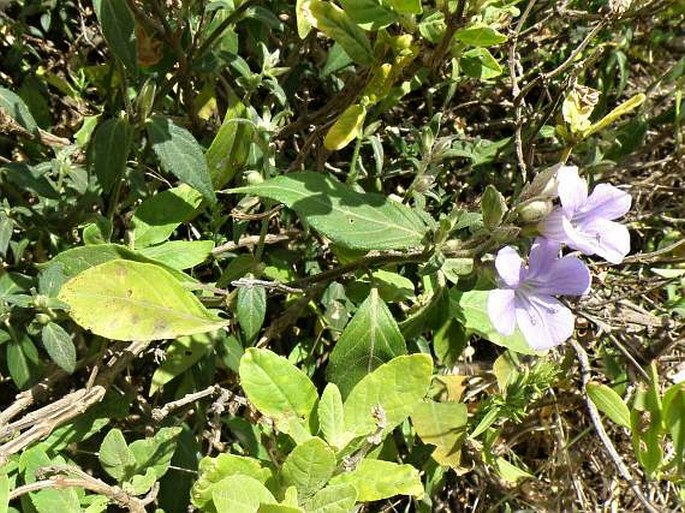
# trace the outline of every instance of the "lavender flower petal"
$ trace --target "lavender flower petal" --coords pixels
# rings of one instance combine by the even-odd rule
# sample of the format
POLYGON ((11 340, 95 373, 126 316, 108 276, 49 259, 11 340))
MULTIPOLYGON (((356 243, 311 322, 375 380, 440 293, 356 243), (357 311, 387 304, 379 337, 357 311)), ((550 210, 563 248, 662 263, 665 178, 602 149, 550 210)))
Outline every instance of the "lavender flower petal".
POLYGON ((559 257, 560 249, 560 242, 556 240, 544 237, 537 237, 531 248, 529 256, 529 266, 526 275, 526 280, 548 280, 547 276, 551 270, 555 261, 559 257))
POLYGON ((489 292, 487 305, 489 318, 497 331, 504 336, 508 336, 513 334, 516 326, 515 307, 515 291, 512 289, 494 289, 489 292))
POLYGON ((630 235, 627 227, 619 223, 600 218, 597 218, 581 226, 581 230, 578 230, 587 245, 592 245, 592 250, 587 252, 579 247, 577 248, 586 254, 596 254, 613 264, 620 264, 630 251, 630 235))
POLYGON ((545 350, 563 343, 573 334, 574 324, 574 318, 570 310, 562 305, 559 301, 549 296, 530 295, 532 296, 516 296, 516 321, 528 344, 535 350, 545 350))
POLYGON ((629 194, 609 184, 600 184, 595 187, 585 205, 576 212, 584 217, 601 218, 612 220, 616 219, 626 214, 630 208, 632 199, 629 194))
POLYGON ((546 280, 536 284, 536 293, 547 295, 564 295, 581 296, 585 294, 589 291, 591 283, 591 275, 589 270, 585 264, 578 258, 572 255, 568 255, 559 259, 552 263, 549 271, 546 276, 546 280))
POLYGON ((588 188, 586 180, 580 177, 576 166, 562 166, 557 173, 558 192, 564 214, 569 218, 573 217, 577 210, 581 208, 586 202, 588 198, 588 188))
POLYGON ((515 249, 510 246, 506 246, 498 252, 495 262, 495 266, 500 277, 506 285, 512 288, 518 287, 521 278, 523 267, 523 261, 515 249))

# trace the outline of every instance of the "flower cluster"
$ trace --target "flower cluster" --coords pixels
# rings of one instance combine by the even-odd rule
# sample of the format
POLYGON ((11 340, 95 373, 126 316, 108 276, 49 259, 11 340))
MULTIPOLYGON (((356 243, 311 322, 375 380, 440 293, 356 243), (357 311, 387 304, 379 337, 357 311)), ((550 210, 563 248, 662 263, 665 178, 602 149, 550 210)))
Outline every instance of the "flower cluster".
POLYGON ((620 263, 630 250, 629 234, 626 227, 614 221, 628 212, 631 204, 630 195, 608 184, 597 185, 589 196, 587 182, 579 176, 577 166, 560 166, 553 181, 560 203, 537 225, 542 236, 536 239, 531 250, 527 267, 513 246, 507 246, 498 252, 495 263, 500 280, 500 287, 491 291, 488 300, 488 314, 495 328, 503 335, 512 335, 517 325, 530 347, 536 350, 544 350, 563 343, 573 334, 574 320, 572 312, 554 297, 561 295, 581 296, 589 291, 591 279, 589 270, 581 260, 573 255, 560 256, 562 243, 586 255, 596 254, 612 263, 620 263))

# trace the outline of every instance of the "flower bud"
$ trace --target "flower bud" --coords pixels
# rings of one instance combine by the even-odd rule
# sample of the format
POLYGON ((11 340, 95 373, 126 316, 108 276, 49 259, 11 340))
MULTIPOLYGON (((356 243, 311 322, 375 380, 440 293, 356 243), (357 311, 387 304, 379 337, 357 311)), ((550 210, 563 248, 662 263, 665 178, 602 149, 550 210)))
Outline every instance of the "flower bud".
POLYGON ((256 185, 261 184, 264 180, 263 176, 258 171, 254 170, 250 170, 245 173, 244 177, 246 182, 250 185, 256 185))
POLYGON ((538 222, 545 218, 553 210, 553 203, 549 199, 539 198, 534 198, 518 206, 517 209, 518 218, 522 221, 522 224, 533 224, 538 222))

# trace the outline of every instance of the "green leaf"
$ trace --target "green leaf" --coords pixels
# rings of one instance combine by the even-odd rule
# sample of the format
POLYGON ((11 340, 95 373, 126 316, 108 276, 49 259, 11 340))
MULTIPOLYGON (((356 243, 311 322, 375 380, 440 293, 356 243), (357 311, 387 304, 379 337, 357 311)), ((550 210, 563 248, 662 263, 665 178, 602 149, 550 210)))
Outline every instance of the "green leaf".
POLYGON ((63 285, 58 298, 70 306, 70 316, 80 325, 98 335, 115 340, 157 340, 197 334, 217 330, 228 323, 206 309, 197 298, 166 270, 156 265, 124 260, 112 260, 88 269, 63 285), (93 308, 94 302, 99 308, 93 308))
POLYGON ((217 202, 206 160, 201 147, 190 132, 184 128, 178 126, 169 119, 162 116, 154 115, 146 123, 147 131, 153 151, 158 157, 162 167, 165 171, 175 175, 178 179, 194 188, 213 203, 217 202))
POLYGON ((320 429, 324 437, 329 444, 338 449, 342 449, 345 444, 344 428, 345 426, 343 404, 341 393, 335 383, 328 383, 325 388, 320 399, 317 412, 320 429))
POLYGON ((152 437, 141 440, 137 440, 130 444, 129 448, 134 457, 137 473, 145 472, 152 470, 157 479, 161 478, 167 471, 177 446, 177 439, 183 429, 180 427, 162 427, 152 437))
POLYGON ((8 511, 9 501, 10 483, 8 475, 4 471, 0 473, 0 513, 7 513, 8 511))
POLYGON ((385 27, 400 19, 392 10, 378 0, 340 0, 341 5, 352 21, 364 29, 375 31, 385 27))
POLYGON ((324 145, 326 149, 334 151, 339 150, 345 147, 358 136, 362 129, 367 112, 365 107, 357 104, 352 104, 344 111, 330 128, 324 140, 324 145))
POLYGON ((406 464, 400 465, 392 462, 369 459, 363 459, 355 470, 338 475, 329 481, 331 485, 351 484, 357 490, 357 501, 362 502, 380 500, 398 495, 410 495, 420 499, 424 494, 424 489, 419 476, 419 471, 411 465, 406 464))
POLYGON ((255 129, 247 114, 247 110, 244 104, 235 98, 235 103, 228 108, 223 122, 209 148, 206 154, 209 172, 214 186, 217 189, 222 187, 233 179, 236 174, 245 164, 249 155, 251 144, 255 136, 255 129))
POLYGON ((167 383, 187 370, 213 349, 212 337, 208 334, 197 334, 197 335, 182 337, 172 340, 165 351, 165 358, 153 374, 150 387, 149 395, 152 396, 158 391, 167 383))
POLYGON ((496 77, 502 74, 502 68, 498 62, 486 48, 475 48, 464 53, 461 58, 460 63, 461 67, 466 74, 471 77, 483 80, 488 80, 496 77))
POLYGON ((317 391, 310 379, 299 369, 292 364, 285 358, 265 349, 248 348, 240 362, 239 373, 242 387, 248 398, 262 414, 271 417, 280 423, 280 428, 286 432, 289 428, 287 420, 307 420, 315 407, 318 397, 317 391))
POLYGON ((135 37, 135 22, 132 14, 129 9, 125 0, 96 0, 94 3, 95 12, 102 29, 102 33, 104 37, 115 56, 121 60, 124 65, 133 75, 137 75, 138 67, 135 37))
POLYGON ((76 350, 70 335, 59 325, 53 322, 50 322, 42 328, 42 339, 43 345, 53 361, 61 368, 70 374, 74 372, 76 364, 76 350))
MULTIPOLYGON (((38 513, 53 513, 56 511, 67 513, 79 513, 82 511, 79 504, 79 495, 83 495, 83 489, 75 487, 64 489, 44 489, 29 495, 31 504, 38 513)), ((21 455, 19 462, 19 467, 24 469, 24 480, 27 484, 31 484, 37 481, 36 471, 40 468, 52 465, 58 466, 65 465, 66 461, 60 456, 49 458, 43 448, 39 446, 24 451, 21 455)), ((34 508, 25 508, 32 511, 34 508)))
POLYGON ((296 0, 296 9, 295 7, 297 26, 298 35, 301 39, 305 39, 311 30, 312 26, 309 19, 309 12, 308 12, 310 0, 296 0))
POLYGON ((132 128, 125 119, 108 119, 96 129, 93 145, 93 168, 104 193, 109 193, 114 185, 120 180, 126 168, 126 164, 132 142, 133 132, 132 128))
POLYGON ((17 339, 14 338, 7 343, 7 360, 6 362, 9 373, 16 386, 20 389, 26 389, 40 377, 41 367, 41 361, 37 350, 33 342, 26 333, 19 334, 17 339))
POLYGON ((457 31, 454 36, 457 40, 467 45, 478 47, 483 47, 496 45, 507 41, 507 36, 488 26, 484 25, 476 25, 457 31))
POLYGON ((508 209, 503 195, 492 185, 488 185, 485 190, 481 202, 481 209, 484 226, 490 231, 494 231, 501 223, 508 209))
POLYGON ((388 0, 393 9, 400 14, 408 15, 415 14, 421 14, 423 11, 422 7, 421 0, 388 0))
POLYGON ((608 386, 603 384, 591 382, 587 384, 587 391, 588 395, 597 408, 604 413, 614 422, 625 427, 630 428, 630 412, 627 406, 621 396, 608 386))
POLYGON ((343 397, 347 396, 355 385, 365 376, 383 364, 407 352, 405 341, 390 311, 380 297, 377 289, 373 288, 366 300, 362 303, 336 343, 330 357, 330 361, 327 371, 328 379, 337 385, 343 397))
POLYGON ((283 504, 261 504, 258 509, 258 513, 305 513, 304 510, 296 506, 289 505, 283 504))
POLYGON ((582 133, 582 138, 585 138, 605 128, 614 122, 619 118, 635 109, 645 101, 646 95, 642 93, 639 93, 622 103, 605 116, 600 120, 589 127, 582 133))
POLYGON ((214 242, 210 240, 200 240, 196 241, 171 241, 155 246, 143 248, 139 251, 144 256, 178 270, 188 269, 196 266, 202 263, 208 259, 214 247, 214 242))
POLYGON ((472 290, 464 293, 455 289, 450 293, 451 299, 451 309, 456 318, 462 323, 467 330, 487 340, 516 352, 526 354, 545 354, 542 352, 537 352, 530 348, 519 329, 510 336, 503 336, 497 331, 490 320, 487 309, 488 290, 472 290))
POLYGON ((502 479, 510 483, 515 483, 522 479, 528 479, 536 477, 515 465, 514 465, 499 455, 495 460, 495 466, 502 479))
POLYGON ((423 18, 418 26, 419 31, 422 37, 433 44, 437 44, 443 37, 447 27, 444 15, 441 11, 436 11, 423 18))
POLYGON ((212 488, 226 477, 237 475, 249 476, 264 484, 273 477, 270 469, 262 468, 259 461, 252 458, 225 453, 215 457, 204 457, 199 464, 199 475, 191 490, 191 501, 193 505, 205 511, 206 505, 212 498, 212 488))
POLYGON ((212 498, 217 511, 223 513, 256 513, 261 503, 275 503, 276 500, 271 493, 262 483, 251 477, 243 475, 234 475, 225 478, 212 487, 212 498))
POLYGON ((15 225, 14 221, 10 218, 4 213, 0 213, 0 257, 4 257, 6 253, 13 234, 14 225, 15 225))
POLYGON ((331 2, 316 0, 310 0, 309 5, 309 10, 312 16, 312 21, 316 28, 341 45, 345 51, 356 63, 366 66, 372 64, 373 56, 371 45, 364 31, 352 21, 347 13, 331 2))
POLYGON ((329 238, 335 243, 348 248, 368 250, 375 249, 399 249, 420 245, 427 231, 427 227, 421 217, 408 207, 375 193, 361 193, 329 176, 312 172, 295 172, 269 180, 257 185, 243 187, 230 190, 234 193, 252 194, 282 202, 294 210, 318 231, 329 238))
POLYGON ((184 184, 177 187, 158 193, 142 202, 135 212, 131 222, 133 228, 132 233, 132 238, 136 248, 141 248, 165 242, 180 224, 193 218, 198 213, 198 208, 202 202, 202 195, 190 186, 184 184))
POLYGON ((344 414, 346 430, 349 437, 362 436, 375 432, 379 424, 377 413, 381 413, 384 418, 384 434, 390 431, 408 417, 425 396, 431 381, 432 373, 432 358, 426 354, 414 354, 397 357, 384 364, 361 380, 350 393, 344 404, 344 414))
POLYGON ((122 489, 127 493, 134 495, 142 495, 147 493, 152 487, 157 480, 156 472, 151 468, 146 469, 144 474, 137 474, 132 476, 130 480, 123 484, 122 489))
POLYGON ((468 419, 468 412, 465 403, 447 402, 440 403, 429 400, 419 404, 411 414, 412 423, 418 435, 424 443, 436 446, 431 456, 441 465, 448 466, 456 469, 460 466, 461 447, 465 438, 465 429, 468 419))
POLYGON ((262 287, 248 287, 239 287, 236 302, 236 317, 245 338, 248 343, 254 340, 262 327, 266 314, 266 290, 262 287))
POLYGON ((357 499, 357 492, 355 487, 350 484, 341 484, 337 485, 331 485, 327 486, 318 492, 305 504, 306 513, 350 513, 352 510, 357 499))
POLYGON ((685 382, 681 382, 675 384, 668 389, 664 395, 663 402, 663 416, 666 427, 670 434, 675 452, 675 456, 674 460, 678 463, 678 467, 681 472, 685 464, 685 382))
POLYGON ((336 459, 334 451, 321 439, 317 437, 313 437, 293 449, 286 459, 281 470, 281 479, 286 486, 295 486, 299 497, 307 497, 315 493, 322 488, 332 476, 336 468, 336 459))
POLYGON ((21 97, 8 89, 0 86, 0 110, 4 111, 9 116, 25 129, 32 134, 36 133, 38 129, 38 126, 29 109, 21 97))
POLYGON ((99 451, 99 460, 105 472, 115 479, 120 482, 127 480, 135 472, 136 462, 134 455, 128 446, 125 440, 122 432, 118 429, 112 429, 105 437, 102 442, 99 451))

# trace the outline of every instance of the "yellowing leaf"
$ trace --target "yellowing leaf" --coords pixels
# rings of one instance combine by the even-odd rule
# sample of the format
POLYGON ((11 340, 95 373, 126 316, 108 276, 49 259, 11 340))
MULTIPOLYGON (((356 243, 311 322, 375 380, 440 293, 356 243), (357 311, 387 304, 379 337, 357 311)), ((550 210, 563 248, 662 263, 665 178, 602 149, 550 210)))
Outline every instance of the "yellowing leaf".
POLYGON ((207 310, 200 301, 166 270, 156 265, 125 260, 112 260, 88 269, 63 285, 58 298, 70 306, 70 316, 81 326, 100 336, 115 340, 158 340, 213 331, 224 326, 228 323, 207 310))
POLYGON ((324 140, 324 146, 330 150, 339 150, 347 146, 351 141, 357 137, 363 125, 366 115, 366 110, 362 105, 355 104, 348 107, 330 128, 324 140))
POLYGON ((468 418, 466 405, 462 403, 450 402, 440 403, 433 401, 426 401, 418 405, 411 415, 412 422, 418 435, 424 443, 436 446, 432 456, 439 464, 455 468, 459 467, 462 443, 465 437, 465 428, 468 418))

